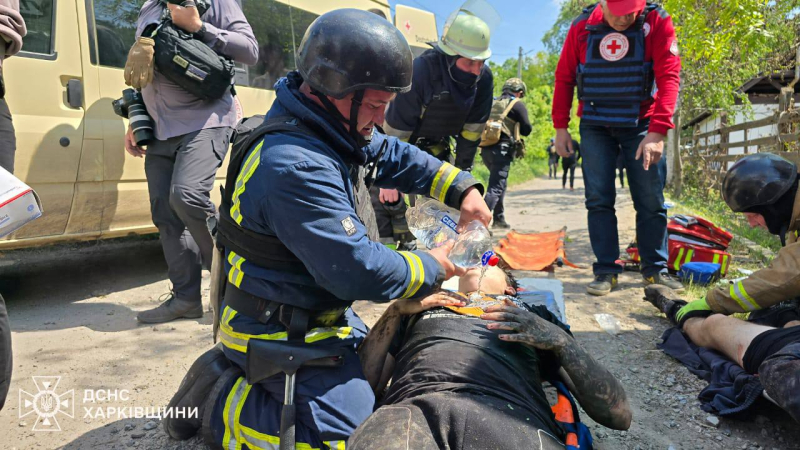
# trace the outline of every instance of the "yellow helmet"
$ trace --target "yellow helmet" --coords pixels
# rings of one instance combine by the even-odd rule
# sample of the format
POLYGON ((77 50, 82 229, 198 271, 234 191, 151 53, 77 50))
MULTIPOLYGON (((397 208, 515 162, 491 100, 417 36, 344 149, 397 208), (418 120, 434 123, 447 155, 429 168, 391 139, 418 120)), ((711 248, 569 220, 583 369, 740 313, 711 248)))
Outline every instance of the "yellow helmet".
POLYGON ((489 48, 490 36, 490 28, 484 20, 464 10, 458 12, 454 18, 446 23, 441 37, 437 44, 438 48, 447 55, 458 56, 473 60, 487 60, 491 55, 491 49, 489 48))

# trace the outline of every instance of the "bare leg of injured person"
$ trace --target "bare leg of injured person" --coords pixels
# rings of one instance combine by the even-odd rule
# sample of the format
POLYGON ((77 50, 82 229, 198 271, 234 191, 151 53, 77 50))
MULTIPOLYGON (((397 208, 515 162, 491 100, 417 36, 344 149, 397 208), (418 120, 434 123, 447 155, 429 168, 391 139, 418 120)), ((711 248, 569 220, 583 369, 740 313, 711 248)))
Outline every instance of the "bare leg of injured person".
MULTIPOLYGON (((790 414, 796 421, 800 422, 800 326, 800 321, 795 320, 787 322, 782 328, 778 328, 756 324, 721 314, 713 314, 706 317, 689 318, 682 324, 681 329, 695 345, 715 350, 725 355, 749 373, 758 375, 765 390, 771 399, 790 414)), ((647 300, 666 314, 672 323, 677 325, 675 318, 676 305, 685 304, 676 293, 662 286, 653 289, 649 286, 645 291, 647 300)))
POLYGON ((683 331, 695 345, 713 349, 722 353, 739 365, 743 367, 743 357, 751 342, 759 335, 775 328, 749 323, 736 318, 719 314, 715 314, 705 318, 690 318, 683 324, 683 331))

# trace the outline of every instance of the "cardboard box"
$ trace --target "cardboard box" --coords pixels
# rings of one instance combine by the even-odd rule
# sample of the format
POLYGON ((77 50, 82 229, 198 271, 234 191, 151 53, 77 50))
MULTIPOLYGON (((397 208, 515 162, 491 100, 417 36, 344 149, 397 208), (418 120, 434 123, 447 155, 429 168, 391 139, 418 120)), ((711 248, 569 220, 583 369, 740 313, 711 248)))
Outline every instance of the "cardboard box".
POLYGON ((32 189, 20 180, 4 169, 0 166, 0 237, 4 237, 20 228, 25 224, 41 216, 43 211, 39 197, 32 189))

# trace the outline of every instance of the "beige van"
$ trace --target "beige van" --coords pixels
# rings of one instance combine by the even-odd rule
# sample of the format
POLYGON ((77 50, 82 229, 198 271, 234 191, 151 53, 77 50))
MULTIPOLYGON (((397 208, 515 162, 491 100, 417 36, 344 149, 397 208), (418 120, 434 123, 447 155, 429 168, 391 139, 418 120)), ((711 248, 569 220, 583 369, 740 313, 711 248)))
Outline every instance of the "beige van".
MULTIPOLYGON (((22 52, 4 63, 7 98, 16 130, 17 146, 15 174, 39 193, 44 209, 43 216, 0 242, 0 250, 28 247, 68 240, 100 239, 157 231, 151 222, 143 159, 130 157, 124 150, 123 143, 127 122, 114 114, 111 104, 125 88, 122 71, 129 47, 133 43, 139 9, 144 0, 20 0, 20 8, 28 28, 22 52)), ((319 15, 336 8, 382 9, 389 17, 389 4, 379 0, 239 0, 259 42, 259 60, 256 65, 237 67, 236 89, 246 116, 266 113, 274 98, 273 83, 295 66, 294 51, 309 24, 319 15)), ((434 15, 428 12, 398 5, 396 9, 397 26, 407 38, 416 55, 437 37, 434 15)), ((219 192, 215 186, 213 199, 218 202, 219 192)))

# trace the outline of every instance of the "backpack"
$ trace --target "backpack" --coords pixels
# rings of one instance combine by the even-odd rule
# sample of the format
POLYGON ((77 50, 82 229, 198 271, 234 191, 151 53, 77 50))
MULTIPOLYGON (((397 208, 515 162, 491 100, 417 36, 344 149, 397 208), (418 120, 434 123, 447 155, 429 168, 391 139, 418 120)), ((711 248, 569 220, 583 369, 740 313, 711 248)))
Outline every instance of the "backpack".
MULTIPOLYGON (((501 137, 503 131, 504 121, 513 107, 519 99, 514 97, 502 111, 502 99, 494 100, 490 117, 482 133, 480 147, 485 147, 494 145, 498 143, 501 137)), ((518 127, 518 123, 515 129, 515 131, 518 127)), ((517 135, 516 131, 514 134, 517 135)))

